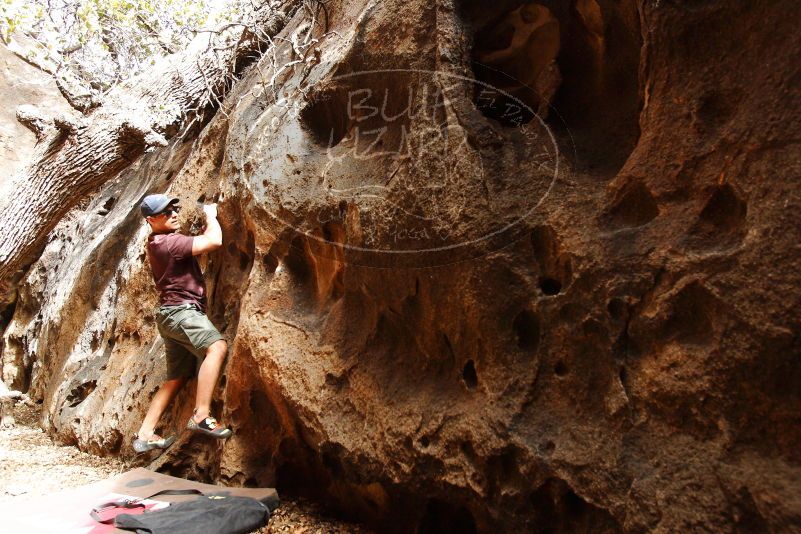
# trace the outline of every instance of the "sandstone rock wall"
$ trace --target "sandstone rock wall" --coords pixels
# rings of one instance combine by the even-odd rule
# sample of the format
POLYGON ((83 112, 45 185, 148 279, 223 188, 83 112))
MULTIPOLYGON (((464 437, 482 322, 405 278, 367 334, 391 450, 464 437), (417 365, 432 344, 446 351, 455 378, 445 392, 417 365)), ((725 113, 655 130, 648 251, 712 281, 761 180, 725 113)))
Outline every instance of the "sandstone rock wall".
MULTIPOLYGON (((236 432, 224 446, 185 435, 152 466, 171 473, 241 484, 267 484, 316 496, 364 520, 417 532, 524 531, 791 531, 801 529, 801 371, 799 235, 799 39, 789 17, 791 2, 758 3, 582 0, 577 2, 358 1, 329 6, 315 44, 303 58, 291 55, 308 31, 307 14, 288 25, 280 49, 251 70, 200 134, 148 155, 58 228, 41 260, 31 269, 5 337, 2 378, 45 402, 45 426, 56 436, 99 454, 132 455, 128 442, 161 379, 163 354, 151 314, 156 301, 142 251, 146 231, 135 205, 146 191, 167 191, 191 202, 218 200, 226 245, 207 263, 212 318, 232 343, 216 409, 236 432)), ((164 423, 179 430, 189 414, 192 391, 185 392, 164 423)))

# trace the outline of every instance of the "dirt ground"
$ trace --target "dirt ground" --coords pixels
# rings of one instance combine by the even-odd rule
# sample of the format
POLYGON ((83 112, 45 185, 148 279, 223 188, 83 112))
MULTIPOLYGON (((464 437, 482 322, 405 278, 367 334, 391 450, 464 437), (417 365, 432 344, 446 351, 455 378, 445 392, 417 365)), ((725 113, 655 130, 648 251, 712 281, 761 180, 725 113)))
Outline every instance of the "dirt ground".
MULTIPOLYGON (((54 443, 37 425, 39 414, 35 406, 30 406, 18 401, 14 410, 16 427, 0 429, 0 504, 39 496, 63 489, 92 483, 125 471, 130 468, 125 462, 111 458, 104 458, 85 453, 72 446, 64 446, 54 443)), ((373 532, 364 527, 330 518, 313 503, 282 498, 282 505, 272 516, 267 526, 254 532, 258 534, 289 533, 312 534, 369 534, 373 532)))

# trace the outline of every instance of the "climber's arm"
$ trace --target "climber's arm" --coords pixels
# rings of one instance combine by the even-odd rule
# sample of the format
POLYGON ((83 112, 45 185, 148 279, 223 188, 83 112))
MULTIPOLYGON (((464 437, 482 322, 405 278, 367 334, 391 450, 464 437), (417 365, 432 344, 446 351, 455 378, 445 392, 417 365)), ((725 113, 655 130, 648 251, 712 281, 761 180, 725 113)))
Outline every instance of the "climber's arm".
POLYGON ((194 256, 216 250, 222 245, 222 233, 221 228, 217 219, 217 213, 216 204, 204 205, 203 209, 206 215, 206 227, 202 235, 194 237, 192 245, 192 255, 194 256))

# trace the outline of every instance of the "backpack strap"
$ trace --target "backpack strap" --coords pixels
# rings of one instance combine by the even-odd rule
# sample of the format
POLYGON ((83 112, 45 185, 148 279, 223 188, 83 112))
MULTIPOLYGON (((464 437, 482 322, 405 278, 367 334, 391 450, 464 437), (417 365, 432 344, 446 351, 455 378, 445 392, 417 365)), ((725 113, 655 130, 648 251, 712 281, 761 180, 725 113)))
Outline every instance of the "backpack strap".
POLYGON ((189 495, 191 494, 204 495, 204 493, 196 489, 166 489, 155 493, 146 497, 130 499, 121 499, 114 501, 104 503, 92 509, 90 516, 96 521, 103 524, 112 524, 115 518, 101 519, 100 514, 108 510, 118 508, 130 509, 141 508, 146 508, 142 501, 161 495, 189 495))

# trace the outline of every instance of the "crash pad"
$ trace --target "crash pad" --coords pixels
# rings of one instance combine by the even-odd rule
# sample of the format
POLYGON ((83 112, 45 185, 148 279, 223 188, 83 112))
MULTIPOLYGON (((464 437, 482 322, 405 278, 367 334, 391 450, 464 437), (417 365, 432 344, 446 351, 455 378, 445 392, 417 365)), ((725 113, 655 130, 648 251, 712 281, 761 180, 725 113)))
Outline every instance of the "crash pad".
MULTIPOLYGON (((163 490, 196 489, 206 494, 250 497, 259 500, 268 506, 271 512, 276 509, 279 503, 277 492, 271 488, 242 488, 211 485, 170 476, 142 468, 138 468, 108 479, 87 485, 55 492, 45 496, 28 498, 22 497, 0 506, 0 524, 4 533, 12 534, 101 534, 126 532, 93 520, 90 516, 91 509, 104 503, 124 498, 144 498, 163 490)), ((179 502, 195 499, 197 495, 156 496, 145 504, 148 510, 163 507, 166 503, 179 502)), ((104 519, 122 513, 142 513, 142 508, 134 510, 109 510, 100 516, 104 519)))

